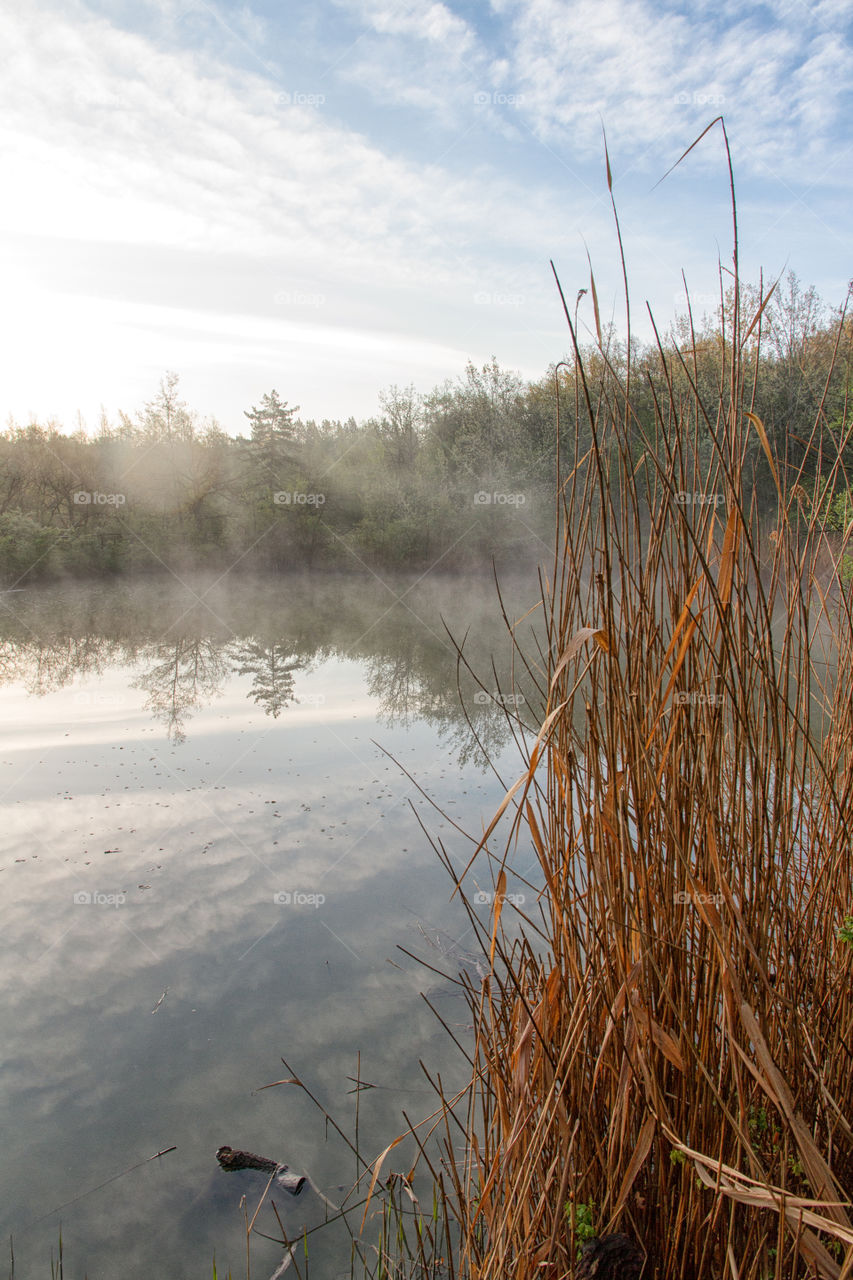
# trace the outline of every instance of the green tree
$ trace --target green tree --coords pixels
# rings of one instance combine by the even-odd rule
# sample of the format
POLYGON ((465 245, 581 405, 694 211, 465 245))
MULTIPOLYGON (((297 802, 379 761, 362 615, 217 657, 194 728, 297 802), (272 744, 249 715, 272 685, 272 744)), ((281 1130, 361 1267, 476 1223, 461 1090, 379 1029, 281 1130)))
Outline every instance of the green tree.
POLYGON ((292 448, 295 440, 296 426, 294 418, 299 406, 289 406, 279 398, 278 392, 274 389, 263 395, 259 406, 254 406, 243 414, 251 424, 251 440, 253 457, 260 465, 262 472, 271 483, 276 480, 283 465, 291 462, 293 457, 292 448))
POLYGON ((398 469, 410 468, 414 463, 417 455, 421 429, 423 421, 422 398, 417 394, 413 385, 401 389, 394 384, 386 391, 380 392, 379 399, 382 415, 377 425, 377 431, 386 447, 392 465, 398 469))

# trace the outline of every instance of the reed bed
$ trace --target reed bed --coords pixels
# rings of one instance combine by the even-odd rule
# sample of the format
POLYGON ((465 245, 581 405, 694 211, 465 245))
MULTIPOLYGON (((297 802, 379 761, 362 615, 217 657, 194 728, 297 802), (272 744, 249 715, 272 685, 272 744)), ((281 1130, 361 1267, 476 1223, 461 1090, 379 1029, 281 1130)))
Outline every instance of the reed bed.
MULTIPOLYGON (((712 402, 696 388, 694 336, 673 362, 661 346, 650 422, 632 412, 632 369, 618 371, 600 334, 594 361, 582 352, 565 302, 575 359, 555 375, 573 389, 576 446, 561 462, 554 570, 540 581, 546 640, 539 654, 517 654, 543 689, 542 724, 534 734, 515 725, 524 766, 466 869, 491 859, 496 904, 488 924, 469 911, 492 969, 481 985, 467 984, 475 1030, 470 1091, 444 1118, 443 1186, 461 1238, 457 1273, 481 1280, 561 1280, 575 1273, 579 1246, 587 1235, 624 1231, 645 1251, 644 1277, 749 1280, 853 1277, 853 746, 853 613, 841 567, 849 534, 830 534, 807 496, 816 471, 840 485, 849 432, 835 442, 819 417, 802 466, 786 470, 750 406, 766 294, 751 314, 741 314, 733 186, 734 270, 720 343, 719 384, 712 402), (507 872, 533 851, 541 876, 538 911, 522 914, 507 899, 507 872), (752 481, 762 467, 772 475, 777 500, 771 513, 760 510, 752 481)), ((464 875, 440 848, 461 892, 464 875)), ((838 342, 851 333, 842 317, 838 342)))

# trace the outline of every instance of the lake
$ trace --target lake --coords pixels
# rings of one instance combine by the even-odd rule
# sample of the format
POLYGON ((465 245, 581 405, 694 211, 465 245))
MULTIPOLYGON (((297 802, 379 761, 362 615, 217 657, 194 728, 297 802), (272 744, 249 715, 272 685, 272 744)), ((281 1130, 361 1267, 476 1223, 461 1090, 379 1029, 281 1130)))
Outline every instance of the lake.
MULTIPOLYGON (((453 1090, 466 1080, 465 1062, 421 996, 423 991, 462 1039, 469 1013, 457 990, 400 948, 451 974, 478 961, 467 915, 428 837, 440 842, 460 872, 476 846, 463 832, 479 834, 520 767, 498 694, 510 690, 510 647, 491 580, 244 579, 234 570, 228 577, 34 589, 0 594, 3 843, 2 852, 2 1232, 13 1237, 17 1275, 46 1275, 61 1225, 67 1277, 106 1280, 213 1274, 246 1274, 240 1197, 266 1185, 263 1174, 222 1172, 214 1159, 219 1145, 247 1148, 308 1174, 334 1204, 354 1179, 355 1158, 298 1086, 260 1087, 296 1073, 348 1133, 359 1107, 359 1146, 371 1160, 404 1128, 402 1111, 419 1118, 435 1108, 420 1058, 453 1090), (463 646, 485 689, 462 669, 444 624, 463 646)), ((311 1237, 311 1271, 320 1275, 349 1274, 349 1257, 331 1228, 311 1237)), ((275 1197, 289 1233, 320 1219, 319 1199, 310 1189, 306 1199, 275 1197)), ((519 617, 536 601, 536 578, 505 583, 509 613, 519 617)), ((280 1246, 260 1240, 253 1247, 253 1275, 269 1276, 283 1256, 280 1246)), ((532 725, 538 716, 535 686, 521 684, 513 712, 532 725)), ((483 869, 464 883, 469 902, 492 886, 483 869)), ((533 874, 533 851, 521 849, 516 869, 533 874)), ((274 1235, 278 1227, 266 1207, 257 1225, 274 1235)), ((475 901, 485 922, 491 907, 475 901)))

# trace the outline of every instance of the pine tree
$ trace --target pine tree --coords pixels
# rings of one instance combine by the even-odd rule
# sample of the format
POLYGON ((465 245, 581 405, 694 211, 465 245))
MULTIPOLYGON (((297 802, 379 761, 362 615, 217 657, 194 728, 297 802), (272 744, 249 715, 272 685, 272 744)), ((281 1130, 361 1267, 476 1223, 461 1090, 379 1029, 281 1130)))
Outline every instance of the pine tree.
POLYGON ((281 400, 275 389, 263 395, 260 406, 254 406, 243 414, 252 423, 251 440, 258 459, 266 470, 275 476, 281 464, 290 460, 290 446, 294 440, 295 429, 293 420, 299 406, 290 407, 281 400))

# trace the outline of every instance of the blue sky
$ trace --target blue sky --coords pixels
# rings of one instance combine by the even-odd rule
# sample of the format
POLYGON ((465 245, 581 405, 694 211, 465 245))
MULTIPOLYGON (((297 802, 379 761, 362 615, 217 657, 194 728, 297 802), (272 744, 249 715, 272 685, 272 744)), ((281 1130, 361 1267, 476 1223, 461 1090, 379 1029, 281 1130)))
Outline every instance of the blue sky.
MULTIPOLYGON (((273 386, 306 417, 366 416, 376 411, 380 388, 412 382, 422 391, 495 355, 503 365, 535 378, 566 351, 566 333, 548 263, 553 256, 569 298, 588 283, 590 251, 603 314, 622 325, 621 274, 604 170, 602 124, 606 129, 638 333, 648 335, 647 300, 662 328, 682 309, 682 268, 699 311, 714 309, 718 258, 731 263, 727 173, 719 129, 660 186, 657 182, 714 115, 726 117, 738 186, 742 274, 752 281, 792 268, 831 303, 841 302, 853 270, 851 253, 853 9, 848 0, 668 3, 657 0, 509 0, 401 3, 390 0, 89 0, 0 6, 0 144, 6 197, 0 204, 4 293, 0 415, 75 423, 77 410, 94 427, 100 408, 134 410, 153 395, 164 370, 175 369, 190 404, 234 432, 244 427, 242 412, 273 386)), ((581 305, 581 325, 593 329, 588 296, 581 305)))

